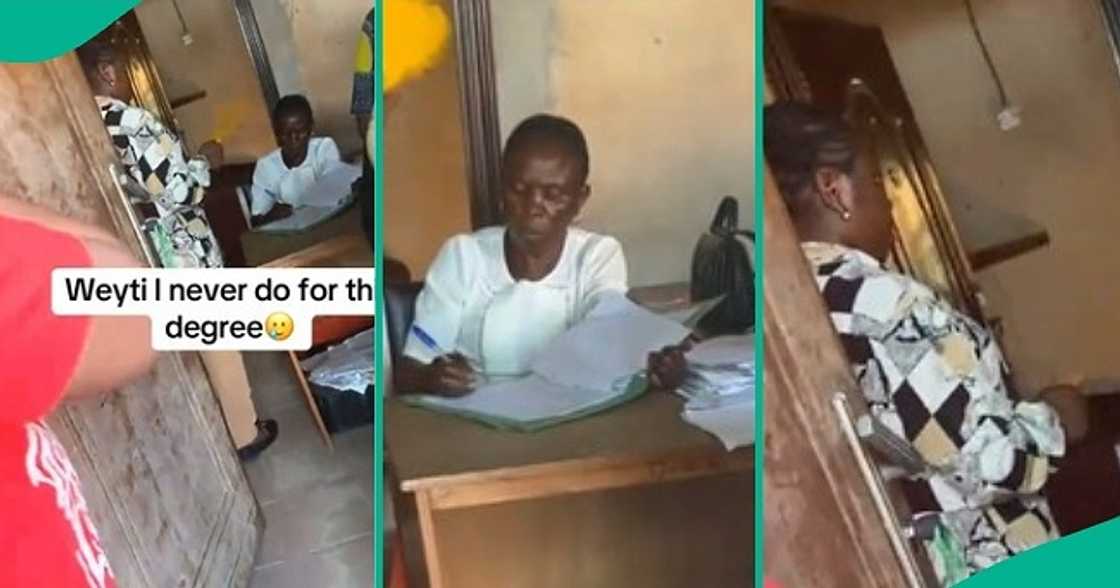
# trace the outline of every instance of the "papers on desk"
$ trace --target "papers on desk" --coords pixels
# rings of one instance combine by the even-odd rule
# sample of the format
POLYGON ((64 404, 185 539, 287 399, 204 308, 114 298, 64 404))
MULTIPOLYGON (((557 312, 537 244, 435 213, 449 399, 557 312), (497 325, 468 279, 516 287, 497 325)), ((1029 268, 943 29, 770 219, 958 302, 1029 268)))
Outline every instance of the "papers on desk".
POLYGON ((361 176, 363 170, 358 166, 339 162, 334 164, 307 189, 299 207, 294 209, 291 216, 260 226, 254 230, 264 232, 292 232, 306 230, 328 220, 351 204, 353 199, 351 186, 356 179, 361 176))
POLYGON ((729 451, 753 443, 755 407, 754 395, 755 385, 753 335, 718 337, 699 344, 688 353, 689 371, 679 391, 687 400, 682 416, 684 420, 707 431, 720 439, 729 451))
POLYGON ((689 336, 690 331, 679 323, 660 316, 620 296, 604 298, 586 319, 558 337, 544 349, 532 366, 533 372, 551 381, 574 387, 597 390, 612 390, 624 385, 636 373, 645 369, 649 352, 680 343, 689 336))
POLYGON ((257 232, 274 233, 293 232, 306 230, 330 219, 347 207, 348 202, 343 202, 341 206, 330 208, 307 206, 294 209, 290 216, 269 223, 256 228, 257 232))
POLYGON ((647 387, 643 372, 648 352, 684 340, 689 331, 677 323, 659 316, 624 299, 605 300, 589 317, 548 344, 532 365, 532 373, 524 378, 488 383, 466 396, 455 398, 423 395, 406 397, 405 402, 457 414, 497 427, 522 431, 533 431, 586 416, 626 402, 641 395, 647 387))
POLYGON ((352 185, 362 174, 362 167, 341 162, 333 162, 329 166, 315 182, 307 190, 302 200, 302 204, 320 208, 336 208, 351 197, 352 185))
POLYGON ((716 436, 723 444, 728 451, 753 445, 754 441, 755 407, 753 397, 750 401, 744 403, 711 410, 691 410, 686 408, 682 415, 684 420, 716 436))

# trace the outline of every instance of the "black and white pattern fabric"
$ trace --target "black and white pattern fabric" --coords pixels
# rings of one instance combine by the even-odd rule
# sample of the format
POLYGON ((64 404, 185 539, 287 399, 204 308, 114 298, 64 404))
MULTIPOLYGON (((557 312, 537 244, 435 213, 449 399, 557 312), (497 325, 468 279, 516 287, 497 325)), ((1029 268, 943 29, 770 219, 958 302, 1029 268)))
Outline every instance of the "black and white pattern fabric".
POLYGON ((223 258, 207 218, 200 205, 206 188, 210 185, 209 163, 203 158, 188 159, 179 139, 148 111, 113 98, 100 96, 97 100, 103 121, 123 163, 128 171, 147 191, 158 214, 160 235, 153 237, 164 267, 223 267, 223 258))
POLYGON ((1045 404, 1012 400, 1007 369, 998 345, 989 331, 958 311, 929 288, 904 275, 888 271, 872 257, 860 251, 833 244, 807 243, 802 245, 845 350, 873 415, 898 435, 910 442, 935 472, 927 481, 940 508, 942 521, 953 534, 971 573, 1057 537, 1057 528, 1041 493, 1055 461, 1064 454, 1064 434, 1055 412, 1045 404))

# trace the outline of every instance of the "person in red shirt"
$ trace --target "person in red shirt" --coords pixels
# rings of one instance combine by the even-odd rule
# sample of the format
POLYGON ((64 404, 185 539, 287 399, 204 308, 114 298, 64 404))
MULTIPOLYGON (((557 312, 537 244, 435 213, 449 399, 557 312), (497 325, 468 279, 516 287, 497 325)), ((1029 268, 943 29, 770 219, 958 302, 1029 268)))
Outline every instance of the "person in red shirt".
POLYGON ((0 196, 0 337, 0 392, 5 397, 0 412, 0 552, 4 553, 4 563, 0 568, 0 587, 40 586, 105 588, 115 586, 109 562, 91 522, 77 475, 66 453, 43 420, 66 400, 113 391, 147 372, 154 360, 147 317, 59 317, 51 312, 50 272, 56 267, 140 267, 124 246, 108 232, 62 218, 21 202, 0 196))

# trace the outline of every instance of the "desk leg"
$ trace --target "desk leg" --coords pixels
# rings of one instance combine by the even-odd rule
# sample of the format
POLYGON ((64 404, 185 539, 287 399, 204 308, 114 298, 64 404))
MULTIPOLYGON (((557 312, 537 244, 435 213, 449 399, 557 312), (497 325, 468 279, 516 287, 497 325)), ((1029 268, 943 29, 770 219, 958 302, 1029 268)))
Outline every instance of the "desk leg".
POLYGON ((427 491, 417 491, 416 496, 417 510, 430 588, 445 588, 439 555, 434 522, 434 514, 430 496, 427 491))
POLYGON ((289 357, 301 389, 304 395, 310 411, 323 439, 329 450, 333 451, 333 441, 329 433, 326 428, 320 412, 311 391, 296 354, 292 351, 288 351, 289 357))

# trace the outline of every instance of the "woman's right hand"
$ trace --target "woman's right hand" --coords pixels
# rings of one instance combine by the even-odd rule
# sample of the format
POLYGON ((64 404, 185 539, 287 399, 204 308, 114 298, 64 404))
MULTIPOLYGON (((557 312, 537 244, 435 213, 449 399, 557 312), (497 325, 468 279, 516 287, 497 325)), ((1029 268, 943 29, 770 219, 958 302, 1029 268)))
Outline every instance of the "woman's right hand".
POLYGON ((1075 445, 1083 441, 1090 431, 1090 419, 1087 400, 1081 391, 1077 386, 1064 385, 1049 388, 1041 393, 1041 399, 1052 407, 1058 415, 1065 433, 1067 445, 1075 445))
POLYGON ((211 169, 216 170, 220 168, 224 165, 224 149, 220 143, 216 141, 208 141, 199 146, 198 153, 208 161, 211 169))
POLYGON ((456 353, 439 357, 425 368, 425 391, 431 394, 454 397, 466 395, 474 390, 475 373, 466 358, 460 354, 456 353))
POLYGON ((273 208, 269 215, 271 220, 280 220, 292 216, 294 209, 292 206, 285 204, 276 204, 273 208))

